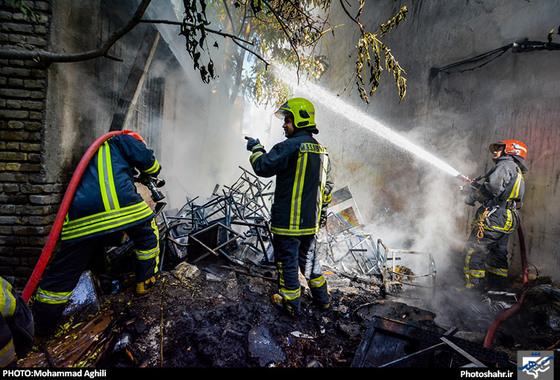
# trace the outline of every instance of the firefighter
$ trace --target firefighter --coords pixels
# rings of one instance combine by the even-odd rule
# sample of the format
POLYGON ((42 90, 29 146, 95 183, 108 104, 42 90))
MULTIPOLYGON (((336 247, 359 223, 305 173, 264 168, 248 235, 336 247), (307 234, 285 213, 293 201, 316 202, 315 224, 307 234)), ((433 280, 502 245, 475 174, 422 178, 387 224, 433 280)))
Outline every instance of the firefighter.
POLYGON ((507 248, 509 236, 517 230, 520 222, 518 210, 522 205, 522 201, 525 190, 525 185, 523 175, 527 170, 525 163, 527 148, 525 144, 516 140, 503 140, 489 145, 495 166, 481 178, 483 182, 472 188, 465 198, 465 204, 474 206, 476 202, 482 203, 475 214, 470 235, 464 249, 464 266, 463 270, 466 281, 466 287, 480 291, 489 290, 503 291, 507 287, 508 265, 508 255, 507 248))
POLYGON ((17 359, 25 357, 29 352, 33 346, 34 330, 32 314, 27 304, 21 296, 15 292, 10 283, 1 277, 0 278, 0 367, 15 367, 17 359))
POLYGON ((306 279, 314 301, 321 309, 329 308, 330 298, 326 281, 317 255, 315 236, 321 226, 326 223, 327 207, 330 202, 333 185, 330 173, 330 162, 327 150, 314 139, 313 135, 319 133, 315 121, 315 109, 311 102, 303 98, 292 98, 282 105, 274 115, 283 120, 283 127, 286 140, 274 145, 268 153, 258 139, 247 138, 247 150, 251 151, 250 162, 256 174, 263 177, 276 176, 274 200, 271 210, 271 231, 273 235, 273 246, 278 275, 279 294, 272 295, 272 302, 293 317, 301 311, 301 288, 298 273, 298 267, 306 279))
POLYGON ((157 283, 159 254, 159 232, 155 223, 153 211, 137 191, 133 174, 137 170, 145 175, 156 176, 162 169, 151 149, 148 149, 143 139, 136 132, 124 131, 125 133, 112 136, 101 145, 88 164, 81 178, 70 206, 61 233, 61 244, 44 274, 38 287, 33 308, 36 334, 45 337, 52 334, 76 285, 90 258, 122 238, 124 231, 134 244, 135 258, 136 294, 144 295, 157 283))

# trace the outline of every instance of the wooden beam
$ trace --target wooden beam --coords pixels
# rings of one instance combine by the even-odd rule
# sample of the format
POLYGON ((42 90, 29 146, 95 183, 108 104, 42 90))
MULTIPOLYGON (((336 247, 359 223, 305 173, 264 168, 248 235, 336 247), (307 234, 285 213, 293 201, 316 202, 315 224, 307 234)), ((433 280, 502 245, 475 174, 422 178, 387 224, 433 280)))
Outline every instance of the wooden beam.
POLYGON ((133 112, 144 82, 160 37, 159 32, 154 28, 149 28, 146 32, 130 72, 129 76, 117 105, 117 109, 113 116, 109 131, 115 131, 124 129, 133 112))

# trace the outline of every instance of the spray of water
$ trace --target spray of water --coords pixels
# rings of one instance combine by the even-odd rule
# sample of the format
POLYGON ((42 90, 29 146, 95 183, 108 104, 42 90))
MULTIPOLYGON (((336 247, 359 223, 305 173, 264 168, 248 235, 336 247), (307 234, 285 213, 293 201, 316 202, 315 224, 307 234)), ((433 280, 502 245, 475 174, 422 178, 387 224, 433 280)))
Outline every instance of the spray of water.
POLYGON ((370 131, 385 139, 399 147, 413 154, 422 160, 447 173, 456 177, 460 175, 458 171, 440 159, 416 144, 405 138, 357 108, 347 103, 327 90, 310 82, 300 79, 298 84, 297 74, 292 70, 280 64, 275 64, 273 71, 276 77, 283 81, 295 91, 293 92, 312 98, 314 103, 319 103, 336 113, 346 118, 357 125, 370 131))

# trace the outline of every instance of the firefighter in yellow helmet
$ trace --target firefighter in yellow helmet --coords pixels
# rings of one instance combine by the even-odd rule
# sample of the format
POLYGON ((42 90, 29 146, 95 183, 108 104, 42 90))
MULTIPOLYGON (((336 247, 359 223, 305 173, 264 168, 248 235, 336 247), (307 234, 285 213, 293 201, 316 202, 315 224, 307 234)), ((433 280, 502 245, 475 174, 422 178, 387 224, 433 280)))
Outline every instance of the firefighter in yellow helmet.
POLYGON ((525 163, 527 152, 527 146, 522 142, 515 140, 505 140, 490 144, 489 149, 496 165, 482 177, 482 182, 466 196, 465 203, 472 206, 477 202, 481 204, 472 223, 473 228, 464 249, 464 266, 463 270, 466 281, 466 287, 481 290, 503 290, 507 287, 508 265, 508 253, 507 248, 509 236, 517 230, 520 221, 518 211, 521 206, 525 190, 525 185, 523 175, 527 170, 525 163))
POLYGON ((327 286, 317 254, 315 235, 319 230, 321 223, 325 223, 327 207, 330 202, 333 183, 330 174, 330 163, 327 149, 318 143, 312 135, 319 133, 315 121, 315 109, 311 102, 303 98, 291 98, 276 111, 276 116, 282 119, 286 140, 274 145, 268 153, 258 139, 248 138, 247 149, 252 152, 250 162, 256 174, 265 177, 276 176, 276 184, 271 214, 271 230, 273 234, 273 242, 274 254, 279 276, 279 294, 273 295, 273 302, 291 315, 300 313, 301 288, 298 273, 298 267, 307 281, 315 303, 324 310, 329 307, 330 299, 327 286))

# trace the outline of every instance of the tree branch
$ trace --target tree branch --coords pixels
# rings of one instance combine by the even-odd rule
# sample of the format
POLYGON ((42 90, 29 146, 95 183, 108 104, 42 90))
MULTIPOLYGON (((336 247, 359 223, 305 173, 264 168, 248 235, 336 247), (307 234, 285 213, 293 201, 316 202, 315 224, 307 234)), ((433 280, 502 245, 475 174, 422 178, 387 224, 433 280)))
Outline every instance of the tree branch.
POLYGON ((287 38, 292 48, 292 49, 296 55, 297 61, 297 71, 298 81, 299 79, 299 72, 301 64, 301 62, 297 48, 294 43, 292 39, 292 38, 288 32, 287 27, 281 19, 280 17, 274 9, 267 1, 263 1, 263 2, 271 12, 274 16, 278 22, 287 38))
POLYGON ((107 53, 115 43, 141 22, 141 18, 152 0, 143 0, 138 7, 131 20, 117 31, 109 37, 107 41, 95 49, 84 52, 72 54, 61 54, 44 51, 27 51, 5 50, 0 50, 0 59, 10 59, 33 60, 37 62, 43 62, 48 64, 54 62, 77 62, 102 57, 106 57, 112 59, 116 59, 107 53))

